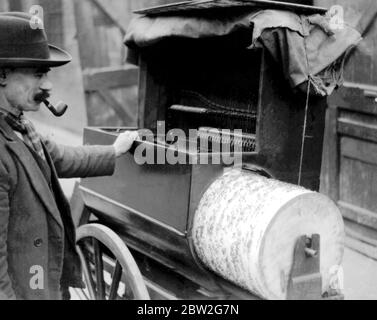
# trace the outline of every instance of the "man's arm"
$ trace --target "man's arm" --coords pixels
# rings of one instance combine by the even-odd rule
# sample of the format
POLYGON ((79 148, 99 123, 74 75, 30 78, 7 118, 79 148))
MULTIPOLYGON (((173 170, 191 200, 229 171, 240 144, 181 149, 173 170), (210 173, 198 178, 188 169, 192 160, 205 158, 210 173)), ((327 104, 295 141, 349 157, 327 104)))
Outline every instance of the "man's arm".
POLYGON ((114 148, 111 146, 85 146, 75 147, 60 145, 50 140, 45 139, 44 142, 49 153, 53 161, 58 174, 59 178, 68 178, 104 176, 111 175, 114 173, 115 167, 115 161, 116 157, 114 148))
POLYGON ((119 136, 114 145, 106 146, 92 146, 72 147, 59 145, 52 141, 47 139, 43 140, 54 163, 59 177, 64 178, 107 176, 113 174, 115 169, 115 160, 129 150, 135 140, 138 136, 137 132, 125 132, 119 136))
POLYGON ((8 272, 7 247, 8 228, 9 220, 9 179, 9 175, 0 161, 0 300, 16 299, 16 298, 8 272))

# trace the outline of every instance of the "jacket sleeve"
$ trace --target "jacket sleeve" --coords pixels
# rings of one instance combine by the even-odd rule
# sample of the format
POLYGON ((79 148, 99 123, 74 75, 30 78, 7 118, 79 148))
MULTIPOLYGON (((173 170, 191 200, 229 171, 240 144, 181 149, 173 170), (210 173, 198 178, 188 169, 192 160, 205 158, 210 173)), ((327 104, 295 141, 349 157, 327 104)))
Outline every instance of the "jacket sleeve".
POLYGON ((87 146, 73 147, 60 145, 48 139, 43 139, 45 145, 53 161, 58 174, 59 178, 78 178, 102 176, 109 176, 113 174, 115 169, 116 159, 115 150, 113 146, 87 146))
POLYGON ((9 218, 9 190, 10 192, 9 175, 0 160, 0 300, 16 299, 16 298, 8 272, 7 241, 9 218))

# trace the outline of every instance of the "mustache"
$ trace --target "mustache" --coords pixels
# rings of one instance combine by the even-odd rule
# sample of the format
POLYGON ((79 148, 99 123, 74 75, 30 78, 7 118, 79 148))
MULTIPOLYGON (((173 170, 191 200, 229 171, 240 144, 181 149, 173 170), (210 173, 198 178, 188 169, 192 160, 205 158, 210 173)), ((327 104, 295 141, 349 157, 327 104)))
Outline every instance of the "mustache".
POLYGON ((37 93, 34 97, 34 100, 37 101, 41 102, 49 98, 50 96, 51 95, 47 92, 39 92, 41 93, 37 93))

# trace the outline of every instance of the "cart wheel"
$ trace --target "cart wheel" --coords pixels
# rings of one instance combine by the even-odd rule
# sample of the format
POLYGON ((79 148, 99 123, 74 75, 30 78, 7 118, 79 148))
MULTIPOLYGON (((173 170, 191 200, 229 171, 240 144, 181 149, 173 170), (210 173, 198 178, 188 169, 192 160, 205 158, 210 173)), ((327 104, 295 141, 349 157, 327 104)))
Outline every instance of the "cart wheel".
POLYGON ((127 299, 146 300, 150 299, 144 281, 137 265, 132 255, 126 245, 117 234, 107 227, 99 224, 89 224, 81 226, 77 230, 77 248, 81 259, 84 278, 87 288, 88 293, 87 297, 92 300, 107 300, 127 299))

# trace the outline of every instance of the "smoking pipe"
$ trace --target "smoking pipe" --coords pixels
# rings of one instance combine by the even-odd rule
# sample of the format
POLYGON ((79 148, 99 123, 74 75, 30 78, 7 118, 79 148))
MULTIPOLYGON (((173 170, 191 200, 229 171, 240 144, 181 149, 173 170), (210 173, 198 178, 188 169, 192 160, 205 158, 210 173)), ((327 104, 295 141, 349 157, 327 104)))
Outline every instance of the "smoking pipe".
POLYGON ((46 106, 53 114, 53 115, 57 117, 61 117, 67 111, 68 107, 68 105, 61 101, 56 105, 56 107, 52 105, 49 101, 45 99, 43 102, 46 106))

